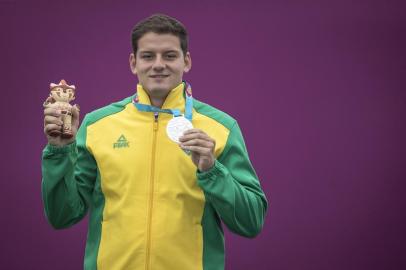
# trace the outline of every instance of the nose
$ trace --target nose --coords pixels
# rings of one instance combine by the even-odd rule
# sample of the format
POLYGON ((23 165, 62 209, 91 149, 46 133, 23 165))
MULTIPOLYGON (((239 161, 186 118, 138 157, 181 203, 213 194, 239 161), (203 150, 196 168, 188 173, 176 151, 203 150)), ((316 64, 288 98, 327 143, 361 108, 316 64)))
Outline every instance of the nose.
POLYGON ((66 93, 66 89, 63 89, 63 93, 66 93))
POLYGON ((161 56, 157 56, 153 64, 153 69, 159 71, 164 69, 165 67, 165 63, 161 56))

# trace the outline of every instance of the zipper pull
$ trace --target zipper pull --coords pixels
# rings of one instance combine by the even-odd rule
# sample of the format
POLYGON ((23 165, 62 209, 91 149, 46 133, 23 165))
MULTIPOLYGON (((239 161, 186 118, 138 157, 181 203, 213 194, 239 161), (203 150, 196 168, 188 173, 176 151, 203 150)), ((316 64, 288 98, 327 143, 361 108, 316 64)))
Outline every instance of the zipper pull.
POLYGON ((154 112, 154 130, 155 132, 158 128, 158 119, 159 113, 158 112, 154 112))

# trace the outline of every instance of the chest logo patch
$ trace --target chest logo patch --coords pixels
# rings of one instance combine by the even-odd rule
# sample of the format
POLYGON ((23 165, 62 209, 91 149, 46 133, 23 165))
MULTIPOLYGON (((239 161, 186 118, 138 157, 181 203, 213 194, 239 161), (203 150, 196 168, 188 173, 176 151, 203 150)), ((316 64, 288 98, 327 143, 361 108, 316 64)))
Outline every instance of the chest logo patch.
POLYGON ((113 143, 113 149, 117 149, 122 148, 129 147, 129 142, 125 137, 124 135, 121 135, 115 143, 113 143))

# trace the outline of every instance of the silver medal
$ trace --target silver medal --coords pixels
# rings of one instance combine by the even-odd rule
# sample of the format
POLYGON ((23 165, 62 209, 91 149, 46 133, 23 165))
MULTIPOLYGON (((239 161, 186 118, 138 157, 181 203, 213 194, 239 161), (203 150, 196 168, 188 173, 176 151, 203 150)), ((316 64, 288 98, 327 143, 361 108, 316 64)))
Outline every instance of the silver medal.
POLYGON ((193 126, 191 122, 183 116, 179 116, 177 117, 173 117, 168 123, 166 129, 168 137, 173 141, 177 143, 179 143, 179 137, 181 137, 185 131, 193 128, 193 126))

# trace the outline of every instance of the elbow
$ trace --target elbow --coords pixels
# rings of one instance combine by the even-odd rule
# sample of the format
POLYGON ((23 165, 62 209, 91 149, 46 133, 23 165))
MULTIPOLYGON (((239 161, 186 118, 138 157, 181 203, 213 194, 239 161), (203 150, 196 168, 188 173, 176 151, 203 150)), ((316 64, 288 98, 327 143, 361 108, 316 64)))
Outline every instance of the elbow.
POLYGON ((56 230, 60 230, 65 229, 71 226, 71 225, 69 222, 69 221, 61 219, 60 216, 60 215, 55 216, 50 214, 45 211, 45 216, 48 223, 52 228, 56 230))
POLYGON ((229 229, 233 232, 243 237, 250 238, 252 239, 253 238, 257 237, 261 232, 263 228, 263 220, 259 220, 256 222, 252 222, 249 224, 242 225, 241 223, 233 224, 238 226, 228 226, 229 229))
POLYGON ((264 226, 265 219, 267 211, 267 203, 265 202, 264 206, 260 212, 261 213, 257 215, 257 218, 251 220, 250 224, 247 230, 245 230, 243 236, 249 238, 254 238, 258 236, 262 231, 264 226))
POLYGON ((265 201, 261 208, 260 206, 257 211, 252 211, 249 219, 245 220, 245 222, 244 223, 241 219, 241 222, 237 222, 236 227, 239 230, 235 232, 241 236, 248 238, 254 238, 256 237, 262 232, 264 225, 266 215, 268 206, 267 202, 265 201))
POLYGON ((51 227, 55 230, 61 230, 67 228, 58 224, 52 223, 50 223, 51 227))
POLYGON ((54 230, 58 230, 67 229, 65 228, 70 227, 65 224, 59 221, 48 218, 47 217, 48 222, 54 230))
POLYGON ((262 231, 264 224, 268 206, 268 204, 266 200, 263 202, 263 206, 262 208, 259 212, 256 218, 251 220, 251 223, 248 230, 246 230, 246 232, 243 236, 247 237, 248 238, 254 238, 258 236, 262 231))
POLYGON ((75 214, 69 209, 72 209, 65 206, 63 206, 62 209, 51 209, 45 208, 45 215, 48 222, 51 226, 53 229, 58 230, 69 228, 81 220, 85 215, 87 211, 87 209, 83 208, 75 214))
POLYGON ((245 237, 248 238, 252 239, 257 237, 261 232, 263 227, 262 224, 256 224, 256 225, 252 227, 248 230, 245 231, 241 234, 240 235, 245 237))

